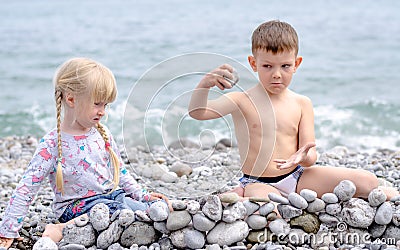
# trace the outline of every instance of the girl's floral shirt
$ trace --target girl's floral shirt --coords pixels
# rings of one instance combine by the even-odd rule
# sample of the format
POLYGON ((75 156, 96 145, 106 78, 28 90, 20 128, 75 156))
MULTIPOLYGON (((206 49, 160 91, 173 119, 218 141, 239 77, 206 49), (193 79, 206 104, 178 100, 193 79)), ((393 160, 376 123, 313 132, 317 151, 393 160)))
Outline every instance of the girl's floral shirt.
MULTIPOLYGON (((67 206, 77 200, 99 194, 105 194, 113 188, 113 167, 111 163, 110 156, 105 147, 105 142, 97 129, 92 128, 89 132, 83 135, 75 136, 64 133, 61 133, 62 146, 62 166, 64 186, 64 195, 57 191, 56 186, 56 172, 58 155, 57 142, 57 129, 51 131, 40 140, 38 147, 23 176, 11 197, 8 206, 0 223, 0 236, 8 238, 19 238, 18 230, 22 227, 24 218, 27 215, 29 207, 46 177, 48 177, 50 185, 55 195, 53 200, 52 207, 54 213, 57 218, 61 216, 67 206)), ((134 178, 130 175, 122 163, 118 148, 108 129, 105 127, 110 139, 110 145, 117 154, 120 161, 120 179, 119 186, 129 195, 133 198, 140 201, 148 201, 150 198, 150 194, 138 184, 134 178)))

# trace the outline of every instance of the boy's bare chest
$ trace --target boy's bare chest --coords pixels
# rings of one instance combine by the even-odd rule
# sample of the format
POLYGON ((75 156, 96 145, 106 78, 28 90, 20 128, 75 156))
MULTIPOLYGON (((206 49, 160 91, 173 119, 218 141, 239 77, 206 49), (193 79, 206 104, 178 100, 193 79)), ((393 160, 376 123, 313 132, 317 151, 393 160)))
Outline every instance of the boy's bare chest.
POLYGON ((279 133, 291 136, 292 135, 293 135, 297 136, 302 113, 301 108, 296 102, 286 102, 288 103, 284 103, 274 104, 274 111, 276 123, 276 131, 279 133))
POLYGON ((261 133, 265 135, 270 135, 270 133, 264 133, 266 132, 274 130, 277 134, 289 136, 297 136, 302 111, 300 105, 295 101, 284 101, 274 102, 274 101, 266 103, 266 101, 259 103, 255 97, 252 101, 246 100, 241 102, 240 109, 240 115, 237 117, 244 117, 244 121, 248 130, 253 134, 257 134, 261 133))

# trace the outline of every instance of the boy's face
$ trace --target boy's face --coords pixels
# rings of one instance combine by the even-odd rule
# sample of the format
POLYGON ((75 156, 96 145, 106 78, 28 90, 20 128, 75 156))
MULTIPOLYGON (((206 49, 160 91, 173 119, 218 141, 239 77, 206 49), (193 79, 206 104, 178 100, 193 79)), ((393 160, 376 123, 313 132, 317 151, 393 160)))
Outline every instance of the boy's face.
POLYGON ((289 86, 291 82, 293 74, 294 74, 302 61, 302 57, 296 57, 296 56, 294 51, 287 51, 275 54, 270 51, 258 50, 254 55, 248 57, 249 63, 252 68, 254 72, 258 72, 259 79, 261 83, 268 92, 270 94, 279 94, 289 86))

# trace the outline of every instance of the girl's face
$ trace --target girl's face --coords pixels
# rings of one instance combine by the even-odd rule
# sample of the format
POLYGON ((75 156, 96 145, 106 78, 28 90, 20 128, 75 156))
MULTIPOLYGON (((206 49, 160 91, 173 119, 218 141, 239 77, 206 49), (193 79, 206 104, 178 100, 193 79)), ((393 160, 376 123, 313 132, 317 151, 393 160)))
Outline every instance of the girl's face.
POLYGON ((275 54, 269 51, 259 51, 253 56, 249 56, 249 61, 250 65, 255 72, 258 72, 259 79, 261 83, 267 91, 271 94, 279 94, 289 86, 291 82, 293 74, 295 73, 302 60, 301 56, 296 58, 294 51, 287 51, 275 54))
POLYGON ((93 102, 87 99, 83 98, 77 98, 75 114, 75 120, 77 125, 81 127, 81 129, 86 130, 87 130, 99 123, 101 119, 106 113, 106 107, 109 104, 103 101, 99 102, 93 102))

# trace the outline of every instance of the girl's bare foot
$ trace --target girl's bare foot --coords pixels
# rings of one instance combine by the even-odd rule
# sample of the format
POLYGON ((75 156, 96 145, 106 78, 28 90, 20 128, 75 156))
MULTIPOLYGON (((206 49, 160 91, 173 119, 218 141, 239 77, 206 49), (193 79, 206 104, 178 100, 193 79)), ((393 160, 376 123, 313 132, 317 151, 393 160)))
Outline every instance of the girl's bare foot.
POLYGON ((58 242, 63 238, 62 231, 65 225, 64 223, 59 223, 61 224, 47 224, 43 233, 42 237, 48 237, 57 243, 58 242))

